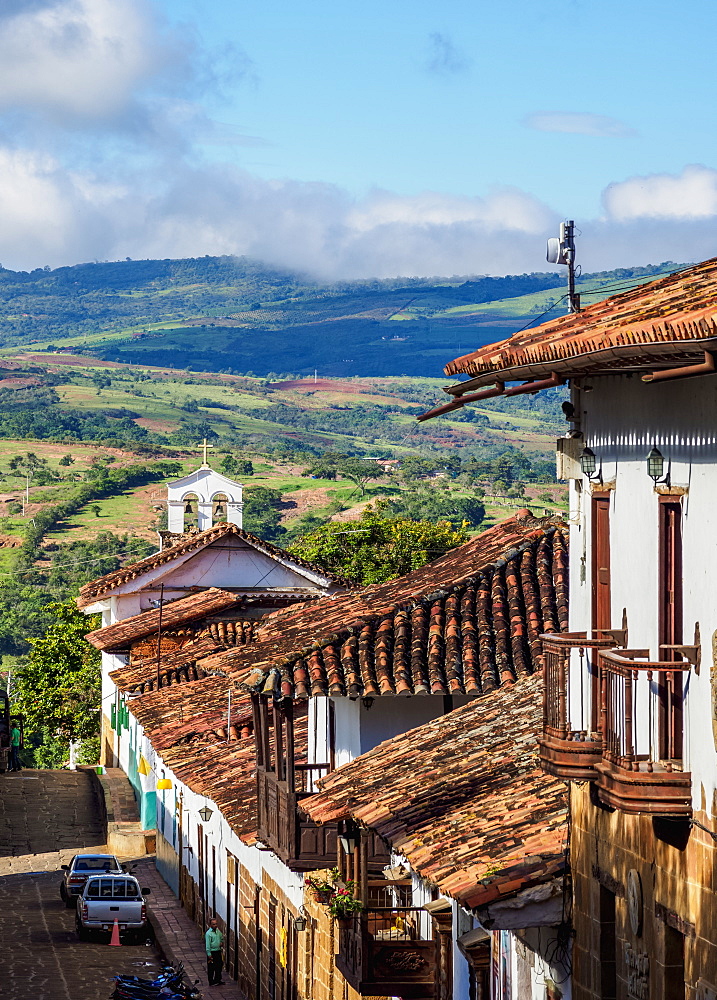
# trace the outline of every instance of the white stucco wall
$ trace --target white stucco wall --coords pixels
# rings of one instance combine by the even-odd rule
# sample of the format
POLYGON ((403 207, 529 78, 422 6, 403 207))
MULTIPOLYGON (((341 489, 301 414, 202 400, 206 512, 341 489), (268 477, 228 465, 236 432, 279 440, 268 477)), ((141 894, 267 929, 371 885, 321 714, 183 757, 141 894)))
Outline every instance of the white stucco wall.
MULTIPOLYGON (((335 714, 335 758, 337 767, 350 761, 374 748, 380 743, 440 717, 446 713, 443 696, 429 695, 408 697, 386 696, 374 699, 368 707, 361 699, 353 700, 344 697, 334 698, 335 714)), ((471 698, 458 696, 451 699, 452 708, 456 708, 469 702, 471 698)), ((316 746, 322 746, 320 735, 316 746)), ((317 726, 321 726, 321 721, 317 716, 317 726)))
POLYGON ((198 527, 200 531, 212 527, 212 508, 214 499, 219 493, 228 499, 226 520, 241 527, 243 512, 243 486, 208 467, 203 467, 185 477, 170 484, 168 488, 168 527, 170 531, 179 532, 184 531, 184 501, 189 496, 198 497, 198 527))
POLYGON ((227 851, 236 857, 238 862, 248 873, 255 884, 262 886, 264 871, 277 882, 297 911, 303 905, 303 875, 293 873, 270 851, 247 846, 230 827, 213 800, 194 792, 174 775, 157 754, 155 762, 156 772, 172 780, 172 789, 157 792, 157 816, 158 830, 179 854, 177 811, 181 795, 182 813, 182 861, 195 881, 199 883, 199 867, 198 826, 203 825, 203 834, 207 835, 208 852, 205 863, 207 878, 206 899, 212 899, 212 875, 211 856, 212 847, 216 848, 216 910, 224 921, 227 915, 226 885, 227 871, 227 851), (207 805, 214 811, 208 822, 203 824, 198 811, 207 805))
MULTIPOLYGON (((605 482, 615 481, 610 504, 611 590, 612 626, 620 627, 623 608, 627 609, 630 648, 649 648, 654 659, 658 658, 658 497, 646 469, 646 456, 654 444, 662 452, 673 486, 687 488, 682 504, 683 562, 683 642, 692 644, 695 623, 699 623, 703 657, 699 673, 693 668, 685 678, 685 767, 693 773, 693 804, 699 808, 703 793, 708 804, 717 788, 717 756, 713 737, 710 679, 712 663, 711 644, 717 625, 717 501, 717 376, 647 385, 638 378, 612 377, 590 379, 593 391, 580 393, 585 440, 595 453, 605 482)), ((591 628, 590 493, 583 478, 583 495, 571 483, 571 527, 570 622, 572 631, 591 628)), ((646 712, 642 712, 637 751, 646 749, 646 712)))

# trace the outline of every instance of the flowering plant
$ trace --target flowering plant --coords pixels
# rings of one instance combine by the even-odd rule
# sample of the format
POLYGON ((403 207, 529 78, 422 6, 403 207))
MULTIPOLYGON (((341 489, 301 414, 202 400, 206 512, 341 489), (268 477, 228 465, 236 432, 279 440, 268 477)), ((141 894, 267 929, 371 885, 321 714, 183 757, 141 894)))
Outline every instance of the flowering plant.
POLYGON ((337 888, 328 906, 328 910, 331 916, 337 919, 341 919, 349 917, 360 912, 363 908, 363 903, 358 899, 353 896, 354 883, 349 881, 344 888, 337 888))
POLYGON ((336 884, 340 876, 339 870, 335 868, 330 871, 328 880, 317 876, 309 876, 305 878, 304 885, 308 888, 316 892, 325 893, 329 892, 332 893, 336 890, 336 884))

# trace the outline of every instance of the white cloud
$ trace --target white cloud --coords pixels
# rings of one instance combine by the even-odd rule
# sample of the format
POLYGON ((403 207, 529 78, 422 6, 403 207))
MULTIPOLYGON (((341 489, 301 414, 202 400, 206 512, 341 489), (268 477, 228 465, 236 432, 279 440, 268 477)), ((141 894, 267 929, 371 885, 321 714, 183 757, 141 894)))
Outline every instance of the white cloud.
MULTIPOLYGON (((408 197, 376 190, 357 200, 336 185, 290 181, 267 181, 227 165, 193 166, 183 157, 135 169, 122 162, 98 172, 70 170, 58 159, 42 153, 0 147, 0 260, 6 267, 28 269, 96 259, 156 258, 228 254, 247 255, 326 279, 489 273, 500 274, 547 269, 544 255, 545 237, 556 234, 559 217, 540 201, 517 189, 499 189, 483 198, 462 198, 431 191, 408 197)), ((698 260, 717 254, 717 200, 710 203, 682 201, 683 216, 656 213, 654 200, 640 201, 643 179, 612 185, 605 194, 607 210, 602 220, 579 220, 578 260, 586 271, 672 260, 698 260), (640 197, 627 200, 635 190, 640 197)), ((717 191, 717 171, 689 167, 682 176, 698 173, 708 194, 717 191)), ((663 177, 645 179, 660 192, 663 177)))
POLYGON ((525 117, 522 122, 526 127, 540 131, 579 134, 597 137, 616 138, 631 137, 637 135, 636 131, 625 123, 607 116, 584 112, 536 112, 525 117))
POLYGON ((15 4, 16 13, 2 19, 0 34, 0 108, 42 112, 87 120, 112 117, 124 109, 139 84, 153 74, 167 57, 162 45, 157 45, 156 31, 145 11, 133 0, 56 0, 50 3, 15 4))
POLYGON ((668 219, 702 219, 715 216, 717 212, 717 170, 700 165, 690 165, 685 167, 680 175, 658 174, 632 178, 609 185, 603 195, 603 202, 609 218, 625 221, 641 218, 668 219))
POLYGON ((372 231, 383 225, 403 225, 419 227, 447 227, 458 224, 478 226, 487 233, 503 230, 516 230, 536 233, 542 231, 553 216, 537 199, 515 188, 503 188, 493 192, 488 198, 451 196, 435 192, 425 192, 415 196, 400 196, 386 191, 374 191, 366 201, 354 207, 347 217, 347 224, 358 232, 372 231))
POLYGON ((486 198, 457 198, 432 192, 406 199, 389 192, 374 192, 358 202, 333 184, 266 181, 228 166, 192 167, 179 160, 172 167, 121 175, 114 181, 85 172, 67 171, 59 161, 32 153, 0 149, 0 214, 5 218, 0 233, 0 258, 5 266, 25 269, 48 264, 53 266, 91 259, 191 256, 207 254, 247 254, 280 265, 330 278, 499 271, 540 247, 543 231, 556 223, 548 208, 518 190, 500 190, 486 198))

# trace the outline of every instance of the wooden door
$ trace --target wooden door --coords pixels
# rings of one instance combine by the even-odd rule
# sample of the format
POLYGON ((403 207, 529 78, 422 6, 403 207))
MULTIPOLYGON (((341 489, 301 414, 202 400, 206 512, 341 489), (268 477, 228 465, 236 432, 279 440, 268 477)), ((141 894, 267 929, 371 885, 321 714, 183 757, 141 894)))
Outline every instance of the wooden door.
MULTIPOLYGON (((592 612, 592 625, 594 637, 601 638, 600 630, 611 629, 611 586, 610 555, 610 492, 592 494, 592 550, 591 554, 592 612)), ((600 725, 599 707, 600 703, 599 677, 596 651, 592 651, 588 658, 591 680, 591 709, 590 716, 592 730, 597 731, 600 725)))
MULTIPOLYGON (((681 517, 681 503, 678 497, 661 496, 659 506, 659 601, 658 616, 660 645, 682 644, 683 640, 682 534, 681 517)), ((662 674, 658 687, 659 753, 661 759, 682 760, 683 719, 682 702, 683 692, 681 671, 673 674, 662 674)), ((672 651, 661 649, 658 659, 668 661, 682 659, 672 651)))
POLYGON ((198 913, 194 916, 198 924, 204 928, 205 922, 206 880, 204 849, 204 842, 203 825, 197 825, 197 840, 198 882, 198 913))
POLYGON ((276 932, 277 900, 271 893, 269 896, 268 919, 267 949, 268 955, 268 976, 267 987, 269 1000, 276 1000, 277 960, 277 934, 276 932))
POLYGON ((226 909, 226 924, 225 928, 226 946, 226 967, 229 973, 233 975, 235 962, 236 944, 234 929, 233 898, 234 866, 233 856, 227 850, 226 855, 226 878, 225 887, 226 909))

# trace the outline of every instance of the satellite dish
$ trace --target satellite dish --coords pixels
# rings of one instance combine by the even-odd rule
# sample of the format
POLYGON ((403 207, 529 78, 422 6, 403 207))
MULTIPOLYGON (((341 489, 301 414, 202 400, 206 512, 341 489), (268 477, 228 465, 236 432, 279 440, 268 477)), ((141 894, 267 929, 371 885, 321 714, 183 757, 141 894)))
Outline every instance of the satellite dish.
POLYGON ((566 264, 567 260, 562 242, 559 238, 549 238, 547 242, 547 252, 546 257, 548 262, 554 264, 566 264))

